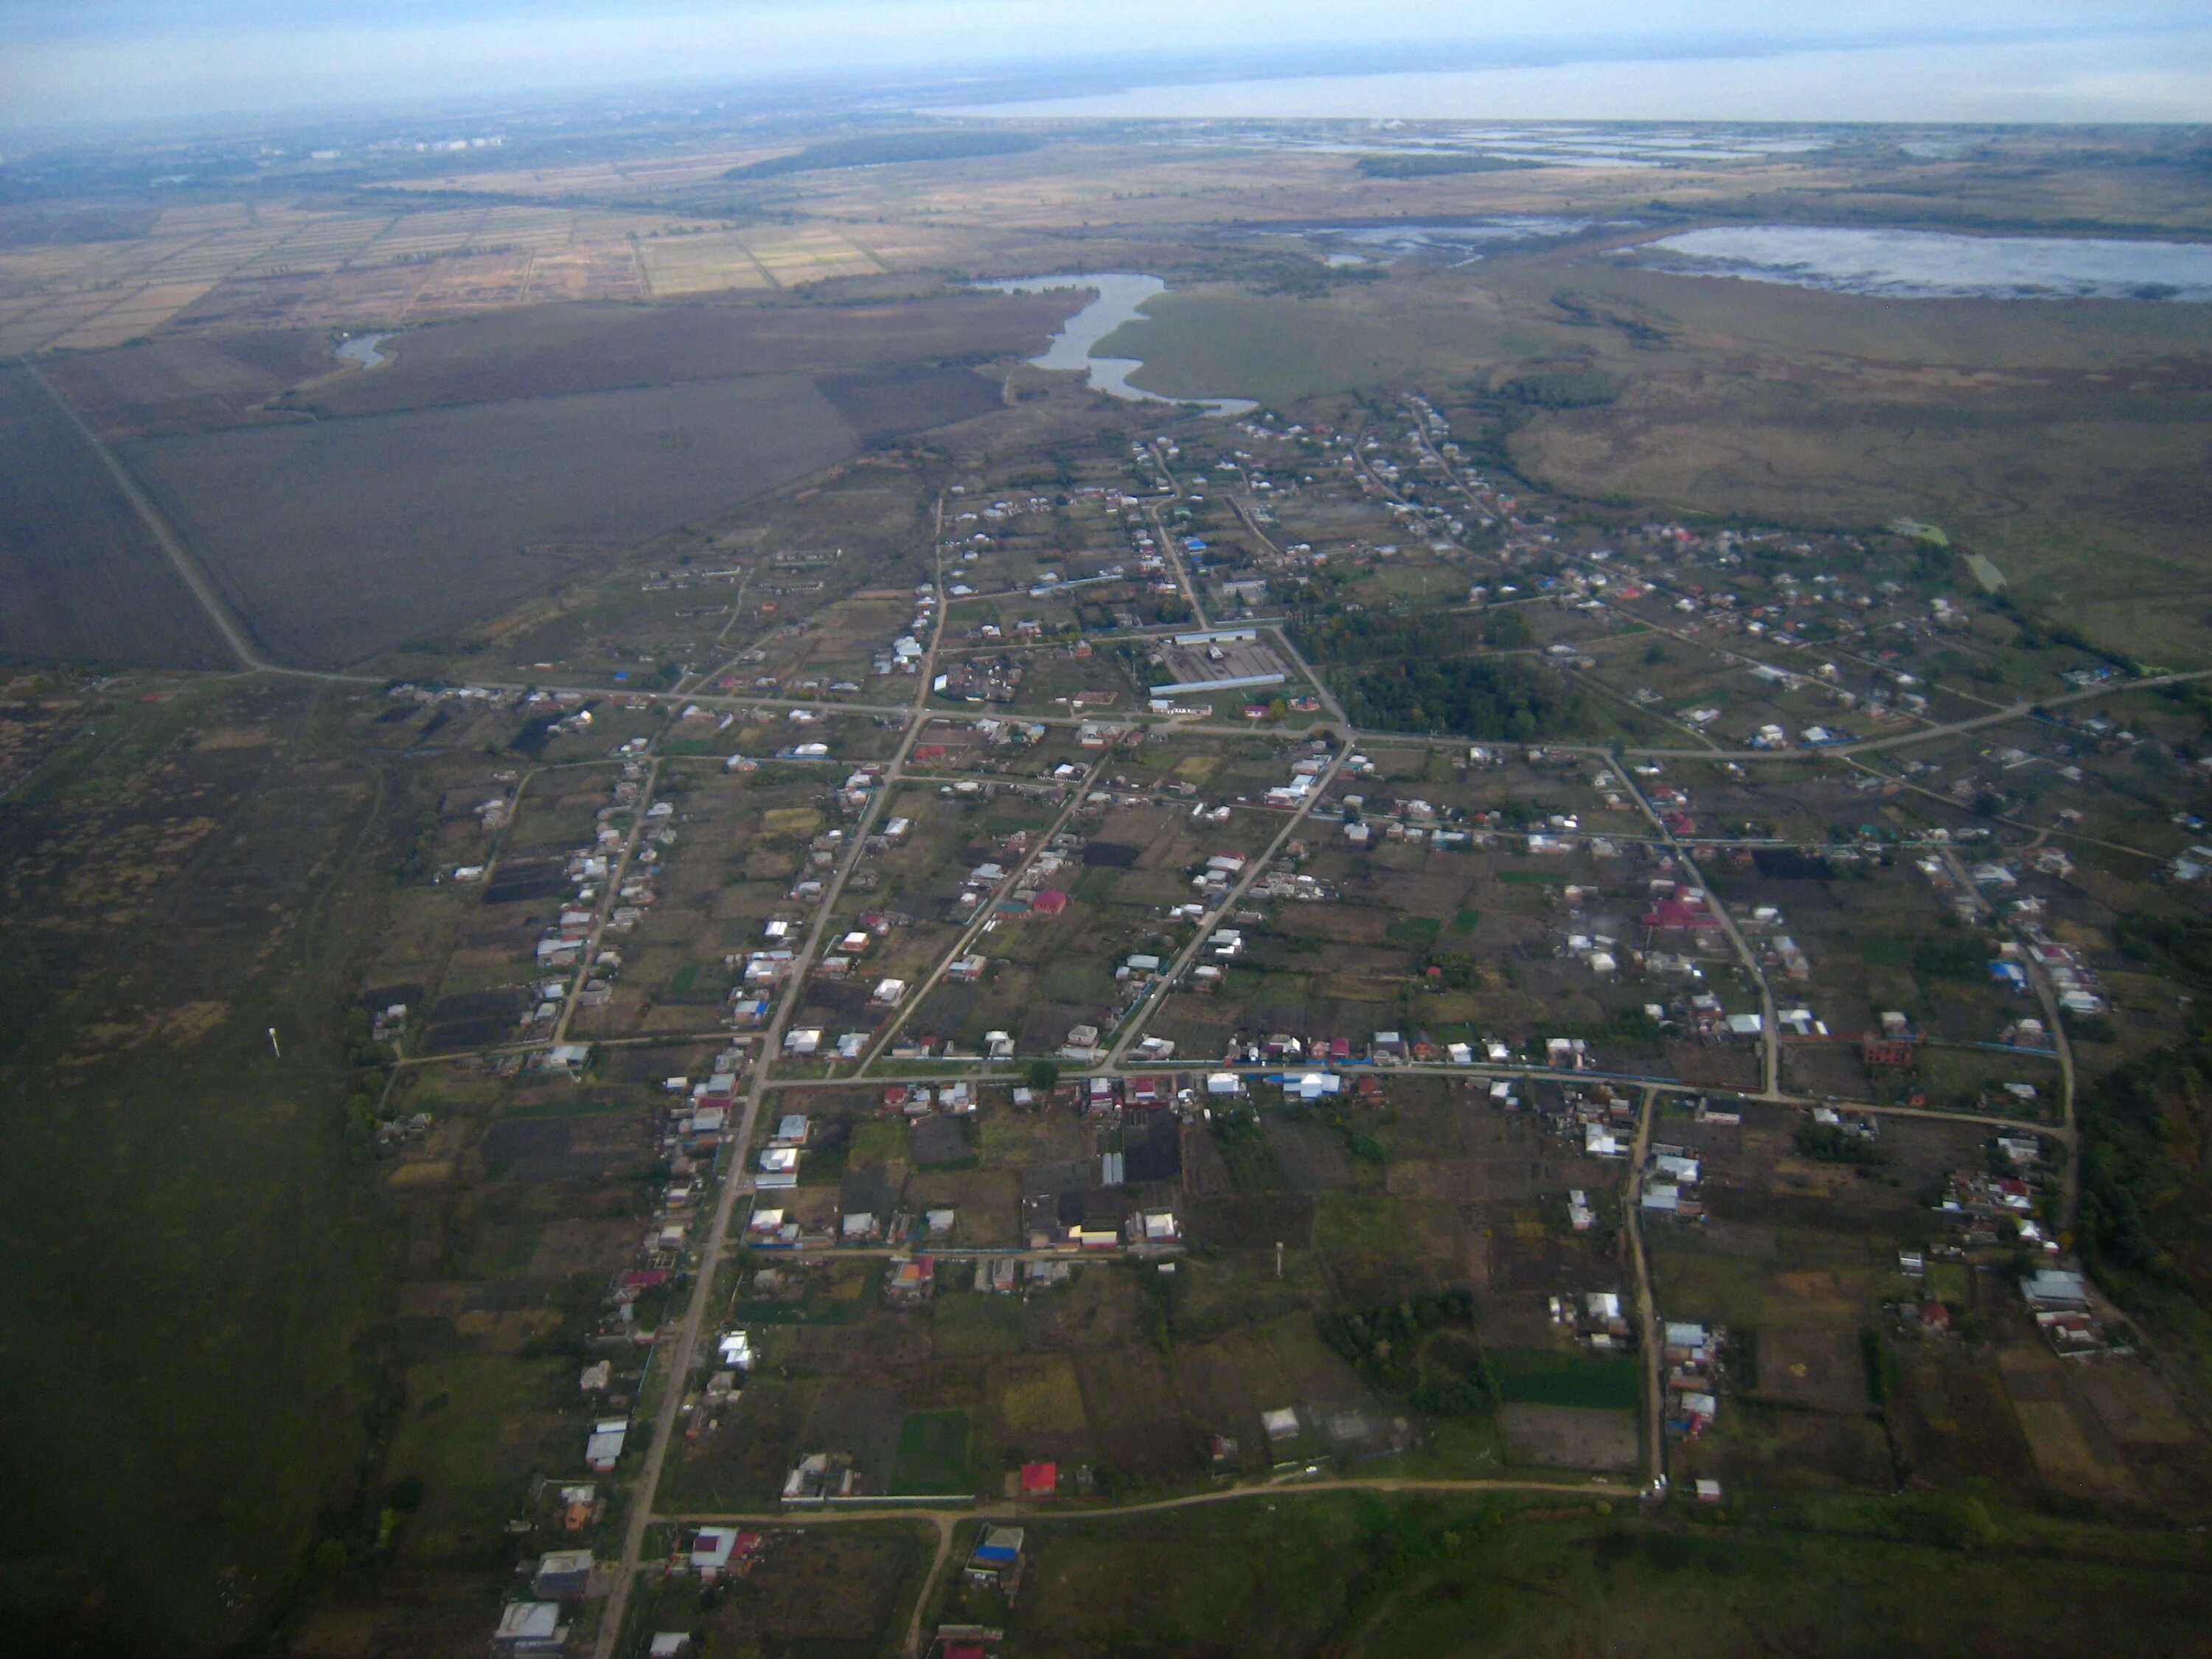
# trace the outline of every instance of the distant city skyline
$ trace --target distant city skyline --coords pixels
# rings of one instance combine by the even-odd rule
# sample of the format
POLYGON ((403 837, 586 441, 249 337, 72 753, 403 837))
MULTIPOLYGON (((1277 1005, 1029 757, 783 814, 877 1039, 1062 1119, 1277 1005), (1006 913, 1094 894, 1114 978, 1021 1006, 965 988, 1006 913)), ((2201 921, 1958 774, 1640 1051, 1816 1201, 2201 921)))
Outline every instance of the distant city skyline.
POLYGON ((823 0, 647 5, 639 0, 501 0, 463 9, 427 0, 17 0, 0 11, 0 123, 16 130, 131 121, 293 116, 405 100, 526 99, 606 89, 763 86, 801 78, 863 88, 901 79, 988 80, 994 100, 1034 77, 1031 94, 993 111, 1043 114, 2008 121, 2212 121, 2212 27, 2202 5, 2151 0, 2093 8, 2052 0, 1960 0, 1937 7, 1887 0, 1845 0, 1818 8, 1717 0, 1563 0, 1539 14, 1496 0, 1409 0, 1385 9, 1285 0, 1259 13, 1231 0, 823 0))

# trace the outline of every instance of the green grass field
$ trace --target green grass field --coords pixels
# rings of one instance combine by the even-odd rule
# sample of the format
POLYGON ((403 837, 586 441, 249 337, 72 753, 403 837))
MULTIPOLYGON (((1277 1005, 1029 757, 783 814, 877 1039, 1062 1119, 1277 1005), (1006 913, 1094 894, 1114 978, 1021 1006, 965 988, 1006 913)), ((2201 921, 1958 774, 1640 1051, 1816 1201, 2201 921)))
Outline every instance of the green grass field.
POLYGON ((2173 1536, 2130 1565, 2114 1559, 2119 1541, 2088 1528, 1923 1502, 1868 1502, 1754 1522, 1722 1511, 1652 1522, 1588 1500, 1427 1498, 1288 1492, 1125 1521, 1030 1523, 1035 1559, 1003 1650, 1009 1658, 1101 1659, 1123 1654, 1363 1654, 1376 1659, 1441 1656, 1803 1656, 2108 1653, 2177 1655, 2201 1652, 2201 1621, 2212 1608, 2203 1542, 2173 1536))
POLYGON ((332 709, 312 696, 247 682, 159 705, 128 705, 98 743, 65 749, 9 807, 0 853, 10 872, 9 1035, 0 1051, 1 1345, 14 1364, 4 1444, 18 1494, 0 1522, 0 1618, 24 1651, 72 1651, 46 1622, 97 1650, 207 1653, 245 1638, 266 1601, 286 1593, 316 1536, 319 1507, 349 1508, 373 1413, 373 1358, 361 1343, 383 1307, 393 1238, 375 1210, 371 1170, 345 1153, 337 1013, 353 959, 342 930, 362 928, 397 830, 416 809, 377 792, 372 773, 335 785, 325 763, 342 740, 332 709), (95 926, 112 867, 102 845, 134 822, 189 811, 212 814, 217 830, 173 862, 112 871, 132 882, 159 877, 118 926, 95 926), (48 833, 67 833, 75 847, 82 912, 65 930, 30 925, 68 910, 66 893, 14 887, 14 872, 48 833), (225 726, 266 734, 255 747, 198 748, 190 732, 225 726))
POLYGON ((1638 1363, 1631 1357, 1601 1357, 1537 1349, 1498 1348, 1486 1351, 1486 1360, 1501 1400, 1506 1403, 1548 1405, 1601 1409, 1633 1409, 1640 1401, 1638 1363))
POLYGON ((945 1410, 909 1413, 902 1427, 890 1488, 894 1496, 964 1492, 969 1489, 969 1422, 965 1411, 945 1410))
POLYGON ((809 1280, 804 1295, 788 1299, 740 1300, 734 1304, 732 1317, 742 1322, 775 1325, 848 1325, 860 1320, 875 1303, 875 1291, 883 1270, 880 1261, 838 1263, 824 1284, 818 1277, 809 1280))
POLYGON ((1371 314, 1357 297, 1324 301, 1212 291, 1163 295, 1146 306, 1146 320, 1120 328, 1095 349, 1099 355, 1141 356, 1146 364, 1133 383, 1172 396, 1248 396, 1277 405, 1304 397, 1447 374, 1466 374, 1480 362, 1542 351, 1546 344, 1534 331, 1498 326, 1493 318, 1477 320, 1457 306, 1437 306, 1384 319, 1371 314))
POLYGON ((933 1322, 937 1352, 946 1358, 968 1358, 1018 1352, 1022 1345, 1022 1304, 1013 1297, 988 1294, 949 1293, 939 1296, 933 1306, 933 1322))

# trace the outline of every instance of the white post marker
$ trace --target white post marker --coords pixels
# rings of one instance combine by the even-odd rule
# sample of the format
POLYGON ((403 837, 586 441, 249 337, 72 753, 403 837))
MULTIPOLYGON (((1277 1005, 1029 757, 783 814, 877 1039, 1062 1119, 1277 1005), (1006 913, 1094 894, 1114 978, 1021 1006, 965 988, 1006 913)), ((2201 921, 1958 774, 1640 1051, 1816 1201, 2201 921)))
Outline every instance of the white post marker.
POLYGON ((277 1058, 281 1060, 281 1047, 278 1041, 276 1029, 272 1026, 268 1031, 273 1051, 277 1058))

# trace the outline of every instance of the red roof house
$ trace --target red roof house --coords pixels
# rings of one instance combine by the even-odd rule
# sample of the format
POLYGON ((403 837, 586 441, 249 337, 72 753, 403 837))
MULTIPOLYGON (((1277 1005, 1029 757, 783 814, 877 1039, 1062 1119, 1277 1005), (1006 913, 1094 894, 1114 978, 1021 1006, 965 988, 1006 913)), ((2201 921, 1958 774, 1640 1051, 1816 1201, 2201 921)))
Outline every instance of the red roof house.
POLYGON ((1663 929, 1697 929, 1715 927, 1719 925, 1717 919, 1711 911, 1678 898, 1668 898, 1657 902, 1638 919, 1647 927, 1663 929))

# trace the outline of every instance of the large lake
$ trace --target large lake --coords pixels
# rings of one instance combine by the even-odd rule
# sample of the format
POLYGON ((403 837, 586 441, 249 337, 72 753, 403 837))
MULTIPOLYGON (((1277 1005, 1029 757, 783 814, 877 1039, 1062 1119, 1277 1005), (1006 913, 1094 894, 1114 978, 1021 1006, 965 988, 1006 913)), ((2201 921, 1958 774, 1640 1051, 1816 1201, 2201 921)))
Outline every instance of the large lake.
POLYGON ((1913 298, 1988 297, 2014 299, 2118 298, 2212 301, 2212 245, 2122 239, 1965 235, 1916 230, 1768 225, 1715 228, 1681 233, 1628 251, 1622 256, 1641 264, 1684 274, 1735 277, 1868 295, 1913 298))
POLYGON ((1068 289, 1096 289, 1097 297, 1066 320, 1043 355, 1029 360, 1030 365, 1048 370, 1085 371, 1091 387, 1127 400, 1200 404, 1216 415, 1242 415, 1258 408, 1255 400, 1235 398, 1179 398, 1164 396, 1130 385, 1128 376, 1143 367, 1141 359, 1097 356, 1092 348, 1124 323, 1143 320, 1142 306, 1167 290, 1167 284, 1155 276, 1127 273, 1093 273, 1006 280, 978 285, 1003 292, 1042 292, 1068 289))

